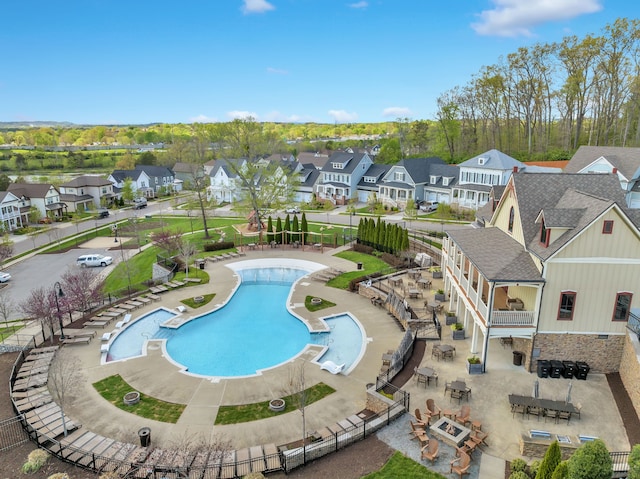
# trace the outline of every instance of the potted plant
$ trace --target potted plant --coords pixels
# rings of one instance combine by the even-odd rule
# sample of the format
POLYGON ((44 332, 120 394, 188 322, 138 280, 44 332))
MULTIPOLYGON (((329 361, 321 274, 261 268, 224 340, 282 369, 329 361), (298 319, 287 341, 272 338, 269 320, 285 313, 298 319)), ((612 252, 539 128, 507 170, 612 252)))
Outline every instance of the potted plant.
POLYGON ((443 278, 443 274, 441 268, 437 267, 434 267, 432 270, 432 275, 433 279, 439 279, 443 278))
POLYGON ((435 294, 434 299, 437 301, 442 302, 446 301, 446 298, 445 293, 443 289, 438 289, 435 294))
POLYGON ((453 311, 446 311, 445 314, 446 325, 451 325, 457 323, 457 317, 455 312, 453 311))
POLYGON ((479 358, 475 355, 468 358, 466 364, 468 373, 471 374, 482 374, 483 370, 482 369, 482 364, 480 358, 479 358))
POLYGON ((465 338, 465 334, 463 325, 457 322, 451 325, 452 333, 452 339, 457 340, 464 340, 465 338))

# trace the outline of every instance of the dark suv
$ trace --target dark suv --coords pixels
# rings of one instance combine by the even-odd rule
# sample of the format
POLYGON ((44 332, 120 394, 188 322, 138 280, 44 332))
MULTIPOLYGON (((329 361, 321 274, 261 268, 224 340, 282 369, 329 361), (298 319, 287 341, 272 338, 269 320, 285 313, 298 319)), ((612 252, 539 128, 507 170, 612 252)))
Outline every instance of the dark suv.
POLYGON ((108 210, 102 210, 100 211, 99 212, 99 218, 105 218, 109 217, 110 214, 108 210))

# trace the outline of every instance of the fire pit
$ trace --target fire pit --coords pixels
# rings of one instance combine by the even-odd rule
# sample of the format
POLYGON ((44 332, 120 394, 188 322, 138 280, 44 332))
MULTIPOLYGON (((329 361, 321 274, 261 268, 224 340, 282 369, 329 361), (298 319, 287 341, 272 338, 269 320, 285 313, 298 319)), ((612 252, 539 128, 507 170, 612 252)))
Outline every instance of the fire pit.
POLYGON ((431 432, 439 436, 447 443, 453 446, 458 447, 462 445, 469 437, 471 433, 470 429, 467 428, 446 417, 443 417, 430 427, 431 432))
POLYGON ((285 408, 286 405, 284 400, 282 399, 274 399, 269 402, 269 409, 275 412, 282 412, 285 408))
POLYGON ((312 305, 320 305, 322 302, 322 300, 323 299, 314 297, 315 298, 312 298, 310 302, 311 302, 312 305))

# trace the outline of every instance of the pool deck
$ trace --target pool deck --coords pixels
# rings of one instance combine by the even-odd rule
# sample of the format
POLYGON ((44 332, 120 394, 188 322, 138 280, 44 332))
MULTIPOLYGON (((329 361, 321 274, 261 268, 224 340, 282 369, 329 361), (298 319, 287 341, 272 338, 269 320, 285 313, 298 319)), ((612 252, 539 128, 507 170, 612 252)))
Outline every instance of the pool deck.
MULTIPOLYGON (((86 345, 60 349, 60 356, 75 355, 81 360, 86 378, 82 391, 66 410, 68 415, 97 433, 124 441, 137 442, 137 430, 142 427, 151 427, 154 444, 160 447, 170 446, 182 435, 197 435, 208 441, 221 435, 237 448, 272 442, 282 444, 299 439, 302 431, 301 413, 295 412, 269 419, 227 426, 213 426, 219 406, 258 402, 285 396, 291 368, 287 364, 263 371, 261 375, 236 379, 216 379, 196 377, 182 373, 176 365, 166 359, 158 342, 150 342, 146 356, 101 365, 100 341, 93 341, 86 345), (114 374, 120 374, 134 389, 163 400, 188 405, 176 425, 151 421, 129 414, 108 404, 96 392, 90 384, 114 374)), ((324 382, 337 390, 330 396, 306 408, 306 431, 314 431, 351 415, 365 407, 366 384, 373 382, 379 370, 381 354, 397 347, 403 335, 396 323, 390 320, 384 309, 374 307, 368 299, 352 293, 325 286, 324 282, 304 277, 297 284, 289 299, 294 314, 303 316, 314 330, 322 329, 321 317, 348 312, 363 325, 367 339, 366 351, 358 365, 347 375, 332 375, 310 361, 321 351, 321 346, 311 346, 295 359, 296 364, 306 360, 305 379, 308 385, 324 382), (307 295, 317 296, 332 302, 337 306, 314 312, 307 311, 303 303, 307 295)), ((140 316, 161 306, 174 311, 182 299, 215 292, 214 304, 223 304, 236 288, 237 280, 227 262, 207 264, 206 270, 211 278, 210 283, 172 290, 161 294, 161 300, 134 311, 134 317, 140 316)), ((261 258, 290 258, 313 261, 346 271, 356 269, 354 264, 333 256, 335 249, 324 252, 271 251, 267 254, 251 251, 237 261, 261 258)), ((213 308, 211 303, 198 310, 189 309, 181 316, 186 320, 213 308)))

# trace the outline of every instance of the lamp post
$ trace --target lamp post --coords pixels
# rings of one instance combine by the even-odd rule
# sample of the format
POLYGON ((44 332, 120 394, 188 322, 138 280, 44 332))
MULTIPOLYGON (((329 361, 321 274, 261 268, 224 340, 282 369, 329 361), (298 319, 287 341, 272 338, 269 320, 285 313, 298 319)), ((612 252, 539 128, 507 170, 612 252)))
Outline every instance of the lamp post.
POLYGON ((118 243, 117 235, 117 231, 118 229, 117 224, 115 224, 112 226, 112 230, 114 234, 114 243, 118 243))
POLYGON ((60 332, 61 334, 60 339, 63 340, 65 339, 63 328, 63 323, 62 321, 58 298, 65 297, 61 287, 60 283, 56 281, 54 285, 54 295, 58 318, 59 322, 60 332))

